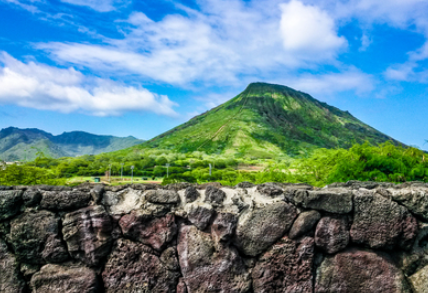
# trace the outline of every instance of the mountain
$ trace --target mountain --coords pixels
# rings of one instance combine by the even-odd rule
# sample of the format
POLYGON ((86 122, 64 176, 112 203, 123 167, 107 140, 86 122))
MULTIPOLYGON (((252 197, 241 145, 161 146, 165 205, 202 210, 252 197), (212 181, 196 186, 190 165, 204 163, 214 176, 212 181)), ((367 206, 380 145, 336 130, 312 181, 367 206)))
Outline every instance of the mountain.
POLYGON ((131 149, 155 148, 175 150, 180 152, 199 151, 210 153, 232 154, 239 157, 267 158, 285 155, 297 155, 316 148, 346 148, 355 143, 362 143, 366 141, 376 144, 390 140, 395 144, 401 143, 360 121, 349 113, 319 101, 307 94, 285 86, 262 83, 251 83, 242 93, 225 103, 211 110, 193 118, 187 122, 148 141, 131 149))
POLYGON ((79 131, 66 132, 60 135, 55 136, 39 129, 22 129, 10 127, 0 130, 0 159, 5 161, 28 160, 34 160, 40 151, 46 155, 55 158, 69 156, 73 157, 88 154, 97 154, 105 152, 110 152, 133 146, 144 142, 131 136, 122 138, 120 137, 97 135, 79 131))

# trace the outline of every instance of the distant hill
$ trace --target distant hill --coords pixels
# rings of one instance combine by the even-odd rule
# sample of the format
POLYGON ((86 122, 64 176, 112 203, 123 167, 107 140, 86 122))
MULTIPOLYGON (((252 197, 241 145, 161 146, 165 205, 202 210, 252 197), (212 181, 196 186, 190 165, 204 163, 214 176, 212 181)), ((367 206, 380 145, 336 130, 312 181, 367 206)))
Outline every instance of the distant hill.
POLYGON ((151 148, 168 149, 181 152, 202 151, 209 153, 228 154, 244 157, 262 158, 277 157, 283 155, 297 155, 316 148, 348 148, 353 144, 368 141, 374 144, 391 141, 395 144, 402 144, 362 122, 349 113, 319 101, 307 94, 285 86, 262 83, 251 83, 242 93, 225 103, 207 112, 193 118, 187 122, 140 145, 129 148, 125 152, 137 149, 151 148))
POLYGON ((60 135, 55 136, 39 129, 21 129, 13 127, 0 130, 0 159, 6 161, 29 160, 35 160, 37 152, 42 152, 46 155, 55 158, 67 156, 73 157, 88 154, 97 154, 105 152, 110 152, 130 147, 142 143, 143 141, 131 136, 122 138, 120 137, 97 135, 79 131, 66 132, 60 135))

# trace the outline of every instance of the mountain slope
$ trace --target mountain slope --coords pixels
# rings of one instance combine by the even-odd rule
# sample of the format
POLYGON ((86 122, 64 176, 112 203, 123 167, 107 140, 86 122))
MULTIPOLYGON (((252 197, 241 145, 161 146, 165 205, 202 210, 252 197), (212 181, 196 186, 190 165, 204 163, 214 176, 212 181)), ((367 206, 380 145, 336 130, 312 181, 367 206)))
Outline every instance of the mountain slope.
POLYGON ((36 158, 38 152, 43 152, 44 154, 55 158, 67 156, 78 156, 88 154, 96 154, 114 151, 133 146, 139 144, 143 141, 130 136, 122 138, 119 137, 96 135, 80 131, 66 132, 60 135, 56 136, 38 129, 22 129, 11 127, 0 130, 0 159, 5 161, 28 160, 32 160, 36 158))
POLYGON ((284 86, 261 83, 252 83, 242 93, 225 103, 201 115, 194 117, 189 121, 134 148, 154 147, 184 152, 200 150, 209 153, 222 153, 259 158, 276 157, 280 155, 295 155, 316 148, 333 148, 338 147, 347 148, 353 144, 368 141, 375 144, 390 140, 395 144, 399 142, 356 119, 349 112, 345 112, 314 99, 309 95, 284 86))

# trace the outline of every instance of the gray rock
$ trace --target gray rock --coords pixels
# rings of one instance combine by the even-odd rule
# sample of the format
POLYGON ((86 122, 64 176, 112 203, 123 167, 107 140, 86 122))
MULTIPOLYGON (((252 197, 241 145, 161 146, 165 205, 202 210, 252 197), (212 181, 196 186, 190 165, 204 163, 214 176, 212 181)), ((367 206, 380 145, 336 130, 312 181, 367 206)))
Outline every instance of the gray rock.
POLYGON ((135 190, 127 188, 119 192, 105 191, 102 198, 101 202, 102 204, 110 215, 121 215, 129 213, 133 210, 139 209, 144 205, 144 200, 143 191, 139 190, 135 190))
POLYGON ((88 206, 92 198, 90 194, 91 193, 78 191, 64 191, 60 192, 52 191, 47 191, 42 193, 42 199, 40 203, 40 208, 49 210, 58 211, 76 209, 88 206))
POLYGON ((28 190, 24 192, 22 198, 25 206, 28 207, 33 207, 39 204, 42 198, 42 195, 39 190, 28 190))
POLYGON ((196 205, 194 204, 195 205, 191 205, 188 211, 188 220, 200 230, 204 230, 207 228, 215 214, 215 210, 213 210, 211 206, 196 205))
POLYGON ((297 214, 296 208, 292 205, 281 201, 269 204, 265 206, 255 206, 253 210, 248 212, 250 214, 243 216, 241 216, 238 222, 234 242, 240 251, 249 256, 256 256, 261 253, 283 236, 290 229, 297 214))
POLYGON ((257 186, 257 190, 262 194, 269 195, 267 196, 274 197, 283 194, 283 189, 280 185, 273 183, 265 183, 257 186))
POLYGON ((152 203, 161 204, 176 204, 180 202, 180 199, 178 193, 172 190, 150 190, 146 192, 145 196, 147 201, 152 203))
POLYGON ((109 253, 112 242, 112 233, 113 225, 110 217, 102 206, 91 206, 66 214, 64 217, 62 231, 64 239, 67 243, 68 251, 72 257, 85 263, 91 266, 95 266, 99 264, 102 259, 109 253))
POLYGON ((15 258, 12 253, 9 252, 6 243, 0 239, 0 292, 7 293, 23 293, 25 288, 25 284, 24 280, 20 276, 18 266, 16 262, 15 258))
POLYGON ((380 253, 376 253, 369 250, 360 250, 353 248, 325 258, 317 270, 315 288, 316 293, 346 292, 349 293, 373 292, 392 293, 410 293, 411 291, 405 278, 401 271, 395 266, 391 258, 384 254, 380 253))
POLYGON ((315 236, 315 240, 316 246, 320 248, 325 252, 329 254, 334 254, 346 248, 349 242, 348 220, 346 216, 329 216, 321 218, 316 228, 315 236))
POLYGON ((209 203, 213 205, 213 207, 221 207, 226 196, 225 192, 213 186, 209 186, 206 188, 205 195, 205 202, 209 203))
POLYGON ((231 240, 235 232, 238 220, 237 215, 230 213, 218 213, 216 217, 211 226, 211 236, 213 240, 217 243, 221 241, 227 241, 231 240))
POLYGON ((184 194, 186 203, 190 203, 195 201, 196 200, 200 197, 200 194, 197 189, 193 186, 190 186, 185 189, 185 193, 184 194))
POLYGON ((90 191, 90 193, 92 197, 92 199, 96 204, 100 202, 102 198, 104 191, 104 185, 100 184, 98 184, 94 186, 93 187, 90 191))
POLYGON ((351 212, 353 207, 352 199, 353 197, 351 191, 343 189, 322 189, 324 190, 310 191, 300 190, 296 191, 295 195, 290 200, 296 204, 305 208, 324 211, 332 213, 343 214, 351 212))
POLYGON ((354 217, 350 232, 352 242, 365 245, 375 249, 387 249, 391 250, 397 247, 405 249, 410 249, 417 234, 418 227, 416 219, 410 214, 406 208, 378 194, 367 191, 361 190, 356 192, 354 199, 354 217))
POLYGON ((425 266, 425 267, 418 271, 414 274, 408 278, 409 281, 412 286, 413 290, 413 293, 426 293, 428 289, 428 266, 425 266))
POLYGON ((400 203, 406 207, 414 214, 420 217, 426 221, 428 221, 428 189, 424 188, 412 188, 410 189, 397 189, 399 190, 390 189, 391 194, 394 201, 396 201, 400 203))
POLYGON ((44 264, 47 262, 58 263, 68 259, 68 253, 59 236, 59 219, 52 213, 48 211, 41 211, 37 212, 29 211, 13 219, 11 222, 10 234, 8 235, 8 239, 14 249, 16 257, 20 261, 32 264, 44 264))
POLYGON ((293 224, 292 228, 290 229, 289 236, 291 239, 295 239, 307 233, 312 230, 320 219, 321 218, 321 214, 317 211, 307 211, 299 214, 297 218, 293 224))
POLYGON ((33 293, 39 292, 48 293, 56 293, 60 292, 75 293, 92 293, 99 292, 99 287, 96 275, 94 271, 85 267, 68 267, 57 265, 48 264, 41 268, 39 272, 33 275, 30 285, 33 293))
POLYGON ((0 191, 0 221, 10 218, 17 214, 20 210, 20 206, 21 204, 23 191, 13 190, 9 190, 5 191, 0 191))

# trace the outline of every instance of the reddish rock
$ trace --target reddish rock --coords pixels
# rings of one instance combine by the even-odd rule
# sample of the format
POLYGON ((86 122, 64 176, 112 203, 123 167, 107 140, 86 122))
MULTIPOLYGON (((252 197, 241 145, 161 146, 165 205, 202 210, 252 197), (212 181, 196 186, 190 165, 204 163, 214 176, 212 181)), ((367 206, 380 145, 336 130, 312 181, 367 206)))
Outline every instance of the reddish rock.
POLYGON ((12 253, 9 252, 6 243, 0 239, 0 292, 9 293, 23 293, 24 291, 25 284, 24 280, 20 276, 18 266, 16 262, 15 258, 12 253))
POLYGON ((395 266, 393 261, 387 255, 367 250, 360 250, 353 248, 325 258, 317 270, 317 274, 315 288, 315 293, 324 293, 341 292, 352 293, 371 292, 394 293, 410 293, 411 291, 405 278, 402 272, 395 266))
POLYGON ((297 218, 294 222, 292 227, 289 232, 289 236, 291 239, 295 239, 311 231, 320 219, 321 218, 321 214, 317 211, 307 211, 300 214, 299 214, 297 218))
POLYGON ((210 234, 202 232, 193 226, 183 226, 180 230, 177 250, 183 279, 189 293, 200 292, 221 292, 238 293, 250 292, 251 286, 251 281, 249 273, 243 261, 236 250, 233 247, 218 245, 211 239, 210 234))
POLYGON ((113 225, 110 217, 102 206, 90 206, 65 215, 64 217, 62 230, 64 239, 67 243, 69 253, 74 258, 82 261, 89 265, 98 265, 103 258, 109 253, 112 242, 112 233, 113 225))
POLYGON ((140 211, 132 211, 130 214, 123 216, 119 222, 122 231, 125 236, 142 243, 148 245, 157 250, 162 250, 165 246, 168 243, 173 239, 177 232, 177 227, 175 222, 175 218, 173 214, 167 214, 166 216, 159 218, 153 218, 140 211))
POLYGON ((346 248, 349 242, 349 238, 348 223, 347 217, 339 216, 328 216, 322 218, 318 223, 315 234, 315 240, 316 246, 320 248, 325 252, 329 254, 333 254, 337 252, 346 248))
POLYGON ((96 275, 93 270, 83 267, 68 267, 49 264, 41 268, 39 272, 33 275, 30 285, 32 292, 55 293, 61 292, 74 293, 97 293, 99 288, 96 275))
POLYGON ((164 293, 175 292, 180 274, 178 271, 168 269, 169 266, 165 266, 151 248, 142 244, 136 243, 126 239, 119 239, 115 244, 112 252, 109 257, 102 275, 105 291, 107 293, 136 292, 164 293))
POLYGON ((249 215, 241 216, 238 222, 235 236, 233 240, 236 246, 245 254, 251 256, 256 256, 264 251, 268 248, 284 235, 291 227, 297 215, 296 208, 292 205, 281 201, 269 204, 255 206, 249 215))
POLYGON ((387 249, 391 250, 397 247, 408 249, 412 246, 414 239, 417 235, 418 227, 417 221, 406 208, 378 194, 367 191, 357 191, 354 198, 354 217, 350 232, 351 238, 353 242, 366 245, 372 248, 379 249, 387 249))
POLYGON ((292 240, 285 236, 260 257, 252 272, 253 284, 253 289, 255 293, 280 293, 284 292, 303 293, 309 293, 313 292, 313 274, 312 269, 314 253, 314 242, 313 238, 307 237, 302 238, 296 241, 292 240))
POLYGON ((182 278, 180 278, 179 283, 178 282, 176 293, 188 293, 187 287, 185 283, 182 278))
POLYGON ((52 213, 48 211, 40 211, 36 212, 32 211, 28 211, 14 219, 11 222, 10 234, 8 235, 8 239, 14 250, 17 260, 20 261, 31 264, 44 264, 48 262, 57 263, 64 261, 69 257, 66 248, 62 243, 59 234, 59 219, 52 213))

